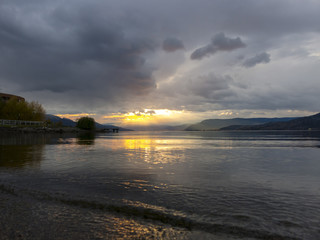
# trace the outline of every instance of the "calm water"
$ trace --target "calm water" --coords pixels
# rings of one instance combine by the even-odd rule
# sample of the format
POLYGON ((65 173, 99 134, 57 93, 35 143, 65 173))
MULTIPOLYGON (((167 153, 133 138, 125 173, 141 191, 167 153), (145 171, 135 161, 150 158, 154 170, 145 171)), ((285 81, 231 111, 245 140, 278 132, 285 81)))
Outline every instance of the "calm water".
POLYGON ((60 135, 0 135, 0 239, 172 239, 320 239, 320 132, 287 132, 123 132, 116 134, 72 136, 60 135))

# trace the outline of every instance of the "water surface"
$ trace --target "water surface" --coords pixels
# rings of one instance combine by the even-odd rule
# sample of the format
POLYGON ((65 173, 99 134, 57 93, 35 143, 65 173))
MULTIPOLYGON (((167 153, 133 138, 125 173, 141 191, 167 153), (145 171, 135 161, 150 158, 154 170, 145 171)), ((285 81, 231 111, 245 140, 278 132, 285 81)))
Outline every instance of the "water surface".
POLYGON ((0 219, 2 239, 108 239, 112 238, 201 239, 320 239, 320 132, 287 131, 245 132, 123 132, 116 134, 71 136, 63 135, 0 135, 0 219))

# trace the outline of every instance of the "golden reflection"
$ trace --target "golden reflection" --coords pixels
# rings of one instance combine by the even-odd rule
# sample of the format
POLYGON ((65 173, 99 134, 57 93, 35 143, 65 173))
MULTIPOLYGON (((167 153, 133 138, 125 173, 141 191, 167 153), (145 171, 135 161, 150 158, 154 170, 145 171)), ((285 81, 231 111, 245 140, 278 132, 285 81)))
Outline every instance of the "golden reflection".
POLYGON ((160 165, 178 162, 184 161, 184 154, 175 147, 177 145, 177 141, 173 140, 169 144, 168 140, 152 139, 124 139, 124 145, 125 149, 132 150, 139 150, 131 156, 131 161, 135 161, 139 160, 136 155, 140 155, 144 162, 154 165, 160 165))
POLYGON ((161 168, 166 164, 176 163, 185 161, 185 151, 181 148, 182 140, 168 139, 139 138, 127 138, 123 139, 106 139, 103 142, 103 147, 108 148, 114 151, 125 150, 127 158, 129 162, 138 163, 142 161, 149 164, 154 166, 159 165, 158 167, 161 168))
POLYGON ((125 139, 124 142, 125 149, 133 150, 134 149, 150 149, 153 145, 153 148, 155 144, 153 139, 125 139))

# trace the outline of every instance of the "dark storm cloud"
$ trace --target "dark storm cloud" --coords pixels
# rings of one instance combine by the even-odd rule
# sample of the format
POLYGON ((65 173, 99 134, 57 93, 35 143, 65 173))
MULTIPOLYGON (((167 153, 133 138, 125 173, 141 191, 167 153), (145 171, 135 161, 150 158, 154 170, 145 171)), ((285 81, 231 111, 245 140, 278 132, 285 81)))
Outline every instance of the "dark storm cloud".
POLYGON ((153 67, 146 63, 146 54, 154 51, 156 45, 154 41, 147 36, 140 36, 132 34, 127 34, 128 29, 125 20, 116 23, 104 15, 100 15, 99 3, 90 10, 86 11, 82 8, 62 9, 58 7, 45 16, 41 16, 42 12, 35 18, 34 12, 17 11, 12 5, 12 9, 5 5, 0 7, 0 78, 18 84, 21 91, 38 91, 67 92, 75 89, 79 92, 91 91, 91 97, 102 97, 106 99, 112 99, 114 95, 131 94, 144 94, 155 88, 155 81, 152 76, 153 67), (95 9, 97 10, 97 14, 90 14, 95 9))
POLYGON ((196 60, 194 59, 200 60, 204 57, 209 57, 209 56, 214 54, 219 51, 231 51, 236 49, 245 47, 246 46, 239 37, 235 38, 230 38, 226 37, 224 33, 218 33, 220 34, 215 35, 212 40, 209 44, 203 47, 196 49, 191 55, 191 59, 196 60))
POLYGON ((243 62, 243 66, 247 67, 248 68, 253 67, 258 64, 263 63, 269 63, 270 61, 270 54, 269 54, 265 52, 258 54, 253 57, 247 59, 243 62))
POLYGON ((164 50, 168 52, 173 52, 177 50, 184 49, 184 46, 182 41, 178 39, 174 38, 168 38, 164 40, 163 43, 162 47, 163 49, 164 50))

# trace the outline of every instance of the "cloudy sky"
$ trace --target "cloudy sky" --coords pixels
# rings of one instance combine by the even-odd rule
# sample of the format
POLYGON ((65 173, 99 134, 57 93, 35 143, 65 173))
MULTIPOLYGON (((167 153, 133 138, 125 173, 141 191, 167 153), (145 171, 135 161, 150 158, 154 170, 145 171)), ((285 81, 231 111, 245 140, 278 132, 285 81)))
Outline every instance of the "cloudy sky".
POLYGON ((209 118, 301 116, 320 112, 320 0, 243 0, 239 1, 233 0, 111 0, 58 0, 54 1, 40 0, 0 0, 0 92, 20 95, 31 101, 35 100, 43 105, 48 113, 72 117, 89 114, 104 123, 115 123, 124 125, 135 120, 174 123, 183 123, 194 122, 209 118))

